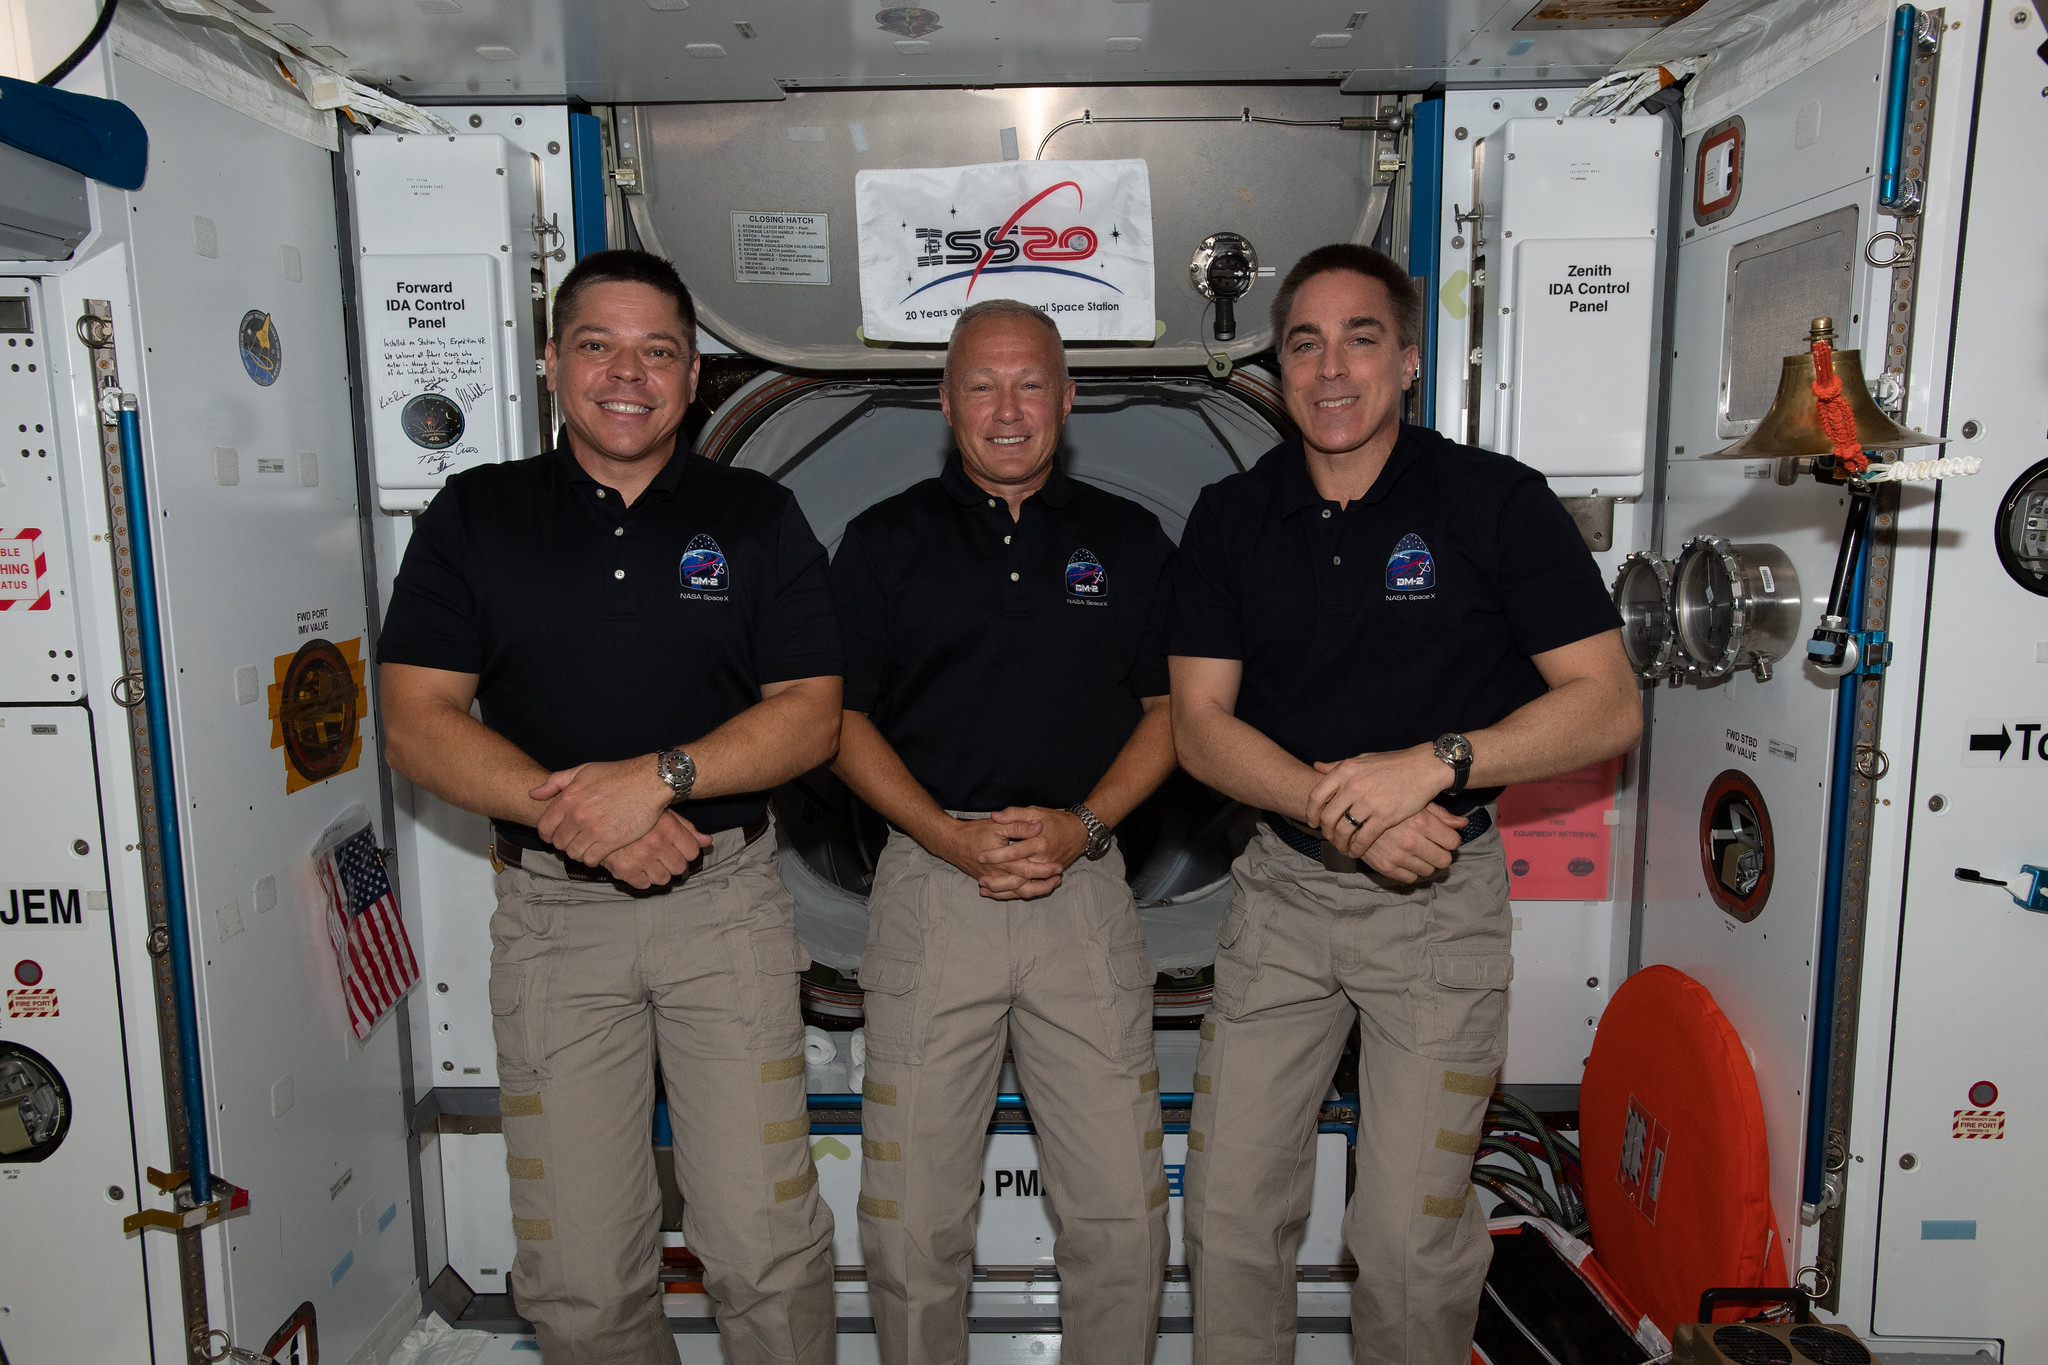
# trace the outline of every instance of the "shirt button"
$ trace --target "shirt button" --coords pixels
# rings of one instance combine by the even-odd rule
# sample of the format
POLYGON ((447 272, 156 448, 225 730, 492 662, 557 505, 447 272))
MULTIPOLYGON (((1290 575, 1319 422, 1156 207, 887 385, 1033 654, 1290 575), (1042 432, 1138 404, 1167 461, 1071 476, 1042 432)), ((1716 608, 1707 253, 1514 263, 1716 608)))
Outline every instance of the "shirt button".
POLYGON ((615 579, 619 579, 622 580, 625 576, 625 572, 623 569, 615 570, 615 579))
POLYGON ((1326 508, 1322 510, 1322 516, 1325 520, 1331 518, 1332 512, 1330 509, 1326 508))
POLYGON ((1011 582, 1019 581, 1020 577, 1019 573, 1013 571, 1010 575, 1011 582))
POLYGON ((1342 561, 1341 556, 1333 556, 1332 561, 1333 565, 1341 565, 1342 561))
POLYGON ((1012 537, 1006 534, 1003 538, 1004 543, 1007 545, 1011 543, 1012 537))
POLYGON ((601 499, 605 498, 607 495, 607 491, 601 488, 596 491, 596 496, 601 499))
POLYGON ((614 533, 615 536, 623 536, 625 533, 623 526, 615 528, 614 533))
POLYGON ((996 500, 992 498, 987 500, 987 505, 992 508, 996 506, 996 500))

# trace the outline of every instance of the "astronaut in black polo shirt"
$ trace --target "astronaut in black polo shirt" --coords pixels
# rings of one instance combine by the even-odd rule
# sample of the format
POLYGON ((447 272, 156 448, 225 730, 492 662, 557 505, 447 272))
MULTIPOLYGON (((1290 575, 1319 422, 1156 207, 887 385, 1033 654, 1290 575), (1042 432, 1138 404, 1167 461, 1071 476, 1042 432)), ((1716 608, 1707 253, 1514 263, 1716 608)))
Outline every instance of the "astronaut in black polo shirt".
POLYGON ((1351 1301, 1354 1362, 1465 1365, 1491 1248, 1468 1174, 1506 1046, 1506 991, 1512 972, 1507 875, 1490 805, 1503 785, 1553 776, 1626 751, 1640 738, 1640 697, 1619 642, 1619 621, 1573 522, 1534 469, 1399 423, 1401 397, 1417 373, 1420 302, 1405 269, 1364 246, 1336 245, 1312 251, 1285 276, 1272 307, 1284 401, 1301 434, 1203 493, 1180 544, 1168 641, 1176 747, 1191 774, 1267 815, 1234 871, 1239 891, 1220 928, 1214 1005, 1204 1024, 1189 1139, 1186 1226, 1198 1363, 1289 1362, 1296 1316, 1294 1250, 1308 1212, 1315 1115, 1354 1019, 1362 1026, 1356 1180, 1343 1231, 1360 1270, 1351 1301))
POLYGON ((1058 1217, 1062 1359, 1073 1365, 1134 1365, 1152 1358, 1166 1254, 1166 1183, 1151 1024, 1153 970, 1111 832, 1174 768, 1160 639, 1162 578, 1172 548, 1150 511, 1062 474, 1054 459, 1073 394, 1056 325, 1040 310, 1001 299, 968 307, 953 330, 941 403, 958 447, 941 474, 873 507, 849 524, 831 569, 848 662, 839 774, 895 827, 876 868, 862 965, 867 1037, 860 1230, 881 1359, 889 1365, 963 1365, 984 1142, 1006 1048, 1012 1051, 1038 1134, 1047 1194, 1058 1217))
POLYGON ((584 258, 559 285, 546 367, 566 425, 565 445, 535 458, 458 473, 416 522, 378 646, 387 761, 421 788, 494 821, 497 876, 490 989, 517 1255, 509 1279, 547 1360, 672 1365, 679 1360, 660 1295, 652 1110, 657 1059, 666 1085, 687 1243, 703 1262, 728 1362, 830 1362, 836 1349, 830 1219, 810 1156, 796 975, 809 963, 794 935, 794 906, 776 870, 765 792, 831 757, 838 732, 842 668, 823 551, 789 493, 762 476, 697 459, 677 439, 698 369, 693 302, 671 266, 646 252, 606 251, 584 258))

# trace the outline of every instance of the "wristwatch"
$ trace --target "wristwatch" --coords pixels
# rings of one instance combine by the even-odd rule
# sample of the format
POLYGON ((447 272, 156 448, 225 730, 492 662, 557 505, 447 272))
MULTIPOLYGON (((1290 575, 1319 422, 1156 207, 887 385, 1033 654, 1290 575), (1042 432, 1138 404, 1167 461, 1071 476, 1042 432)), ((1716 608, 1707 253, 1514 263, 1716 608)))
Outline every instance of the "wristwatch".
POLYGON ((1434 741, 1434 753, 1437 758, 1452 768, 1454 775, 1453 783, 1441 795, 1454 796, 1463 791, 1468 780, 1473 759, 1472 746, 1465 735, 1453 732, 1445 734, 1434 741))
POLYGON ((672 804, 684 802, 689 798, 696 778, 695 763, 691 756, 681 748, 673 748, 656 754, 657 774, 674 792, 672 804))
POLYGON ((1111 830, 1084 803, 1078 803, 1064 809, 1083 823, 1088 836, 1083 856, 1091 860, 1099 860, 1108 852, 1111 841, 1111 830))

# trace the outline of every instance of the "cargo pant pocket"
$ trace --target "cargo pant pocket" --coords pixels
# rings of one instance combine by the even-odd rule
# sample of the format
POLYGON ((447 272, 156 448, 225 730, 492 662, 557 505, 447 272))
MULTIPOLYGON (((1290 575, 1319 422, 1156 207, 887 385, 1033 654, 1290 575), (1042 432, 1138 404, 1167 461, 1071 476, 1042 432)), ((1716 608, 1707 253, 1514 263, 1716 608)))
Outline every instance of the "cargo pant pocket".
POLYGON ((797 976, 812 963, 791 926, 777 926, 752 930, 748 935, 751 964, 752 1007, 748 1035, 751 1048, 785 1051, 803 1036, 797 976))
POLYGON ((858 975, 864 994, 866 1048, 870 1058, 918 1065, 922 1061, 923 1039, 919 1023, 919 985, 924 966, 922 954, 896 948, 870 945, 863 954, 858 975))
POLYGON ((1113 1053, 1121 1061, 1136 1061, 1149 1054, 1153 1045, 1151 1018, 1156 973, 1145 944, 1141 941, 1112 948, 1108 958, 1109 998, 1103 1002, 1113 1053))
POLYGON ((1249 891, 1240 886, 1228 911, 1218 926, 1214 997, 1215 1010, 1225 1018, 1236 1019, 1243 1013, 1249 988, 1259 976, 1265 931, 1265 895, 1249 891))
POLYGON ((543 1003, 547 976, 544 963, 494 963, 489 980, 489 995, 500 1085, 530 1090, 546 1078, 543 1003))
POLYGON ((1437 947, 1430 950, 1418 1048, 1423 1055, 1444 1060, 1480 1061, 1498 1058, 1505 1048, 1507 989, 1513 977, 1513 954, 1504 950, 1459 951, 1437 947))

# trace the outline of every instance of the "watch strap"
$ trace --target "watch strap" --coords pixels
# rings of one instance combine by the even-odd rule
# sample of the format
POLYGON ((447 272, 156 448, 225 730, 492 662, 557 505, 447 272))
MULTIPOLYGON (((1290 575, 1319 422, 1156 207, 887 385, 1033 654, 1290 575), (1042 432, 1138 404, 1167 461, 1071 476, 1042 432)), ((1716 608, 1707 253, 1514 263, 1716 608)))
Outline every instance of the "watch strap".
POLYGON ((1083 856, 1091 860, 1098 860, 1107 854, 1111 840, 1111 830, 1092 811, 1085 803, 1077 803, 1064 809, 1081 821, 1087 831, 1088 837, 1083 856))

